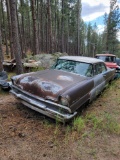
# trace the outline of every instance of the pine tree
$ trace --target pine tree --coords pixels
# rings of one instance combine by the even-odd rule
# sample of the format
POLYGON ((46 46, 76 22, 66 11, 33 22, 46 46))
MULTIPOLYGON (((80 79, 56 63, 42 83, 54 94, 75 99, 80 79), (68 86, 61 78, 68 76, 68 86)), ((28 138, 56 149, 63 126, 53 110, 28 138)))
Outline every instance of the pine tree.
POLYGON ((18 23, 17 18, 16 7, 17 9, 16 4, 17 6, 16 1, 17 0, 10 0, 10 5, 11 19, 12 32, 13 42, 14 51, 16 63, 16 73, 19 74, 23 73, 23 68, 21 60, 21 50, 19 41, 18 28, 18 23))
POLYGON ((110 11, 109 15, 105 17, 106 19, 105 18, 106 28, 106 50, 112 53, 115 53, 117 49, 118 42, 117 38, 117 34, 120 28, 120 15, 119 6, 117 4, 117 0, 110 0, 110 11))

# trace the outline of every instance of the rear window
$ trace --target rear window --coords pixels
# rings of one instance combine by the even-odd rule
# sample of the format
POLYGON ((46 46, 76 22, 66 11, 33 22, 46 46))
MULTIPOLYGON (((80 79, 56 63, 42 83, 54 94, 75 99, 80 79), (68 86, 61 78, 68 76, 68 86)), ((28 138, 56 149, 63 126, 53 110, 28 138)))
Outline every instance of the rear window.
POLYGON ((96 56, 96 58, 103 60, 105 62, 114 62, 115 64, 116 60, 116 57, 112 56, 96 56))

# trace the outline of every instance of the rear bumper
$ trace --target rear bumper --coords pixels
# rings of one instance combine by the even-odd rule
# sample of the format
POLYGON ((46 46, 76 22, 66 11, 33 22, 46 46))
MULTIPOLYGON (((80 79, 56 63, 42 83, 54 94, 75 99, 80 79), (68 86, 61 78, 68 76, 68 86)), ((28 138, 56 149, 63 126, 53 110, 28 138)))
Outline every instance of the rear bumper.
POLYGON ((35 98, 30 96, 31 95, 28 95, 23 92, 18 90, 12 86, 12 90, 10 90, 10 93, 16 97, 16 98, 20 100, 21 103, 28 107, 45 115, 52 118, 62 122, 66 122, 73 118, 77 113, 78 112, 71 113, 71 112, 70 108, 57 104, 47 100, 35 98))

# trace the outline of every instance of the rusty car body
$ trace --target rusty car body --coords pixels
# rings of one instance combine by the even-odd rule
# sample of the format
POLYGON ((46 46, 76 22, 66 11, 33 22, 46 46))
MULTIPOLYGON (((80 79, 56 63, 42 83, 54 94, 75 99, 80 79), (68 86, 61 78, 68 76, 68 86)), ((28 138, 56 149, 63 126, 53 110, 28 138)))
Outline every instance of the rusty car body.
POLYGON ((93 100, 105 87, 114 77, 115 71, 114 69, 107 68, 103 61, 95 58, 76 56, 65 56, 59 58, 53 66, 49 69, 41 71, 28 73, 19 75, 12 77, 12 84, 11 86, 12 90, 10 92, 22 103, 30 108, 50 117, 62 121, 67 121, 73 118, 77 113, 77 109, 81 107, 85 103, 93 100))

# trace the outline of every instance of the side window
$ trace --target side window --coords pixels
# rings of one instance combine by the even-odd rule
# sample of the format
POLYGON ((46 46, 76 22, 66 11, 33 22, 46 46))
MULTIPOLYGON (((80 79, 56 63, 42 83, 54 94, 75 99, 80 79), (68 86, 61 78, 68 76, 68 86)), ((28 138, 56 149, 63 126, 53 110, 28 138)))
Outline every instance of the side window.
POLYGON ((104 63, 101 63, 102 73, 104 73, 107 69, 104 63))
POLYGON ((88 77, 92 77, 93 75, 93 66, 91 65, 89 65, 88 69, 86 71, 85 75, 88 77))
POLYGON ((97 75, 101 73, 101 70, 99 62, 98 64, 95 64, 94 67, 94 74, 97 75))
POLYGON ((103 73, 107 70, 105 64, 103 63, 97 63, 99 64, 95 64, 94 67, 94 75, 97 75, 103 73))

